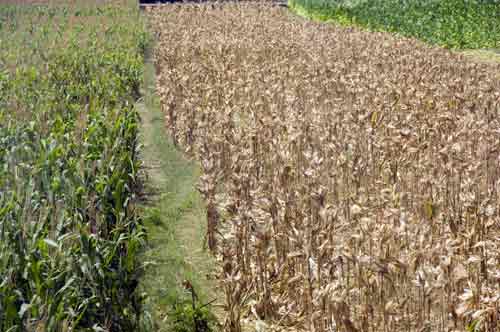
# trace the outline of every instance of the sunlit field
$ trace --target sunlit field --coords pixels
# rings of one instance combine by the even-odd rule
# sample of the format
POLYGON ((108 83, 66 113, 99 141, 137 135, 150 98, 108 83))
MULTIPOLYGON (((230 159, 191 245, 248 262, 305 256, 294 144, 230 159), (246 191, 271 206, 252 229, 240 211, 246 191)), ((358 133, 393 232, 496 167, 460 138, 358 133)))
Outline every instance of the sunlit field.
POLYGON ((207 204, 208 245, 220 262, 219 278, 224 295, 227 331, 253 330, 265 326, 278 330, 327 331, 499 331, 500 225, 499 213, 500 173, 500 93, 499 66, 473 63, 447 50, 389 34, 315 23, 294 16, 285 9, 265 4, 232 3, 226 4, 172 5, 149 12, 158 40, 154 53, 158 76, 157 85, 168 131, 176 144, 201 162, 203 173, 199 186, 207 204))

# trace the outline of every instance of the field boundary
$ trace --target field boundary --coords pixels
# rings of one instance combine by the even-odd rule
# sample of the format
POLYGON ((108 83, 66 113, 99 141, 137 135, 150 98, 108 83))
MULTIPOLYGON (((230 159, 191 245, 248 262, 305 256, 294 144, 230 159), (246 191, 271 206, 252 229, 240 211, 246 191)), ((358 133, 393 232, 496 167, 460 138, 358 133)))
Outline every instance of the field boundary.
POLYGON ((144 165, 147 199, 144 206, 144 218, 148 236, 148 246, 143 258, 150 263, 142 282, 143 290, 148 294, 147 307, 153 316, 151 324, 154 331, 169 331, 169 317, 174 307, 190 301, 192 294, 185 286, 187 281, 192 285, 200 304, 205 304, 214 300, 216 296, 214 283, 206 277, 212 274, 213 259, 208 252, 203 249, 206 230, 206 210, 196 187, 200 171, 196 163, 184 157, 183 153, 174 146, 165 128, 164 119, 155 90, 156 79, 153 60, 151 56, 146 55, 143 91, 143 97, 138 107, 141 118, 141 139, 143 146, 141 155, 144 165))
MULTIPOLYGON (((330 24, 347 27, 348 26, 354 27, 366 31, 375 31, 363 26, 351 22, 346 18, 346 20, 329 18, 330 17, 309 11, 303 6, 292 1, 289 3, 288 7, 291 13, 302 18, 314 21, 319 23, 330 24)), ((462 55, 471 61, 483 63, 494 64, 500 63, 500 49, 464 49, 462 50, 451 50, 454 52, 462 55)), ((395 32, 381 31, 390 34, 395 34, 403 38, 410 38, 395 32)), ((415 37, 412 37, 428 45, 435 46, 439 46, 430 44, 415 37)), ((376 32, 382 32, 377 30, 376 32)))
POLYGON ((351 4, 347 1, 329 2, 310 0, 289 0, 290 7, 299 15, 321 21, 333 21, 342 25, 355 26, 368 31, 386 32, 409 38, 415 38, 428 44, 456 50, 485 49, 496 50, 500 48, 498 41, 500 31, 496 28, 500 23, 498 18, 491 13, 498 9, 498 4, 474 1, 465 3, 455 0, 448 0, 441 2, 423 1, 419 3, 403 3, 392 0, 376 0, 351 4))

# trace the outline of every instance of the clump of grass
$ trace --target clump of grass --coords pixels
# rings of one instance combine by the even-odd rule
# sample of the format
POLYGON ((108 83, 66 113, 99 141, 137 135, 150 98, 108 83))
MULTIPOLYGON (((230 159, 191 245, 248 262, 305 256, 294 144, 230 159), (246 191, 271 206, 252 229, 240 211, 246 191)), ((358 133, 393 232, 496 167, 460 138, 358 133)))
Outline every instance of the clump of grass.
POLYGON ((456 331, 471 330, 492 332, 498 330, 500 206, 500 124, 499 65, 474 64, 447 50, 388 34, 314 23, 292 17, 284 10, 268 5, 243 3, 175 6, 150 13, 159 39, 155 52, 158 80, 157 84, 167 128, 176 143, 199 160, 203 171, 199 188, 206 202, 209 246, 220 262, 219 280, 225 295, 226 331, 240 332, 243 322, 256 322, 256 329, 268 324, 270 330, 339 331, 456 331))
POLYGON ((171 312, 169 313, 168 320, 169 327, 172 332, 208 332, 215 331, 216 319, 207 306, 197 304, 196 302, 186 301, 184 302, 174 304, 171 312))
POLYGON ((138 155, 138 115, 133 106, 142 78, 143 62, 142 51, 147 41, 146 32, 136 11, 129 7, 101 6, 14 6, 0 5, 0 38, 2 45, 0 53, 0 281, 0 331, 136 331, 140 328, 142 296, 136 290, 142 267, 137 255, 144 243, 144 232, 136 212, 137 172, 140 166, 138 155))

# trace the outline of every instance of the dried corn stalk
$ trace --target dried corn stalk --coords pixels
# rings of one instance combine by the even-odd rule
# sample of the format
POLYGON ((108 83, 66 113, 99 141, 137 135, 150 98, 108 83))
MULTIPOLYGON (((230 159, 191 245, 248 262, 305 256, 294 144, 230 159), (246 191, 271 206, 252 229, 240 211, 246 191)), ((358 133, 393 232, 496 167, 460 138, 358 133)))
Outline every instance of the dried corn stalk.
POLYGON ((226 330, 241 331, 241 321, 253 321, 280 329, 321 331, 463 331, 469 327, 491 332, 500 330, 500 196, 500 81, 495 76, 500 67, 469 63, 451 52, 394 36, 312 23, 293 17, 283 9, 260 3, 218 4, 167 6, 150 14, 159 39, 155 54, 158 71, 158 90, 169 130, 176 143, 200 159, 204 172, 200 186, 209 208, 210 246, 221 261, 221 276, 228 313, 226 330))

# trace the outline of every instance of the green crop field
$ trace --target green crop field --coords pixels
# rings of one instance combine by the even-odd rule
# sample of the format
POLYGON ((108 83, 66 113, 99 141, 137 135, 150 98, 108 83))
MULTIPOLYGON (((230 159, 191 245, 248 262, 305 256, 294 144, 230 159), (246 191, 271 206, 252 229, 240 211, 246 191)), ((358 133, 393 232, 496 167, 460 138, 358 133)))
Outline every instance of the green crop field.
POLYGON ((142 297, 136 289, 142 268, 137 256, 146 238, 136 211, 139 183, 137 173, 140 163, 138 157, 138 116, 133 104, 138 97, 143 71, 143 52, 148 39, 145 28, 137 10, 131 3, 120 7, 112 5, 52 6, 0 5, 0 331, 139 331, 142 297))
POLYGON ((323 20, 333 20, 345 25, 357 25, 371 30, 395 32, 404 36, 417 38, 430 43, 456 49, 475 49, 482 48, 493 49, 500 48, 500 2, 496 0, 375 0, 290 0, 290 6, 296 11, 323 20))

